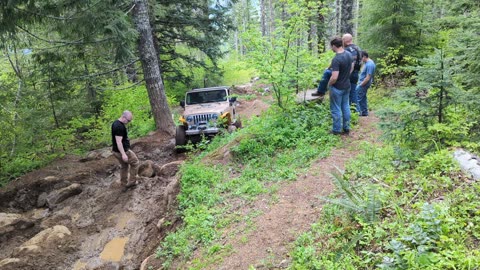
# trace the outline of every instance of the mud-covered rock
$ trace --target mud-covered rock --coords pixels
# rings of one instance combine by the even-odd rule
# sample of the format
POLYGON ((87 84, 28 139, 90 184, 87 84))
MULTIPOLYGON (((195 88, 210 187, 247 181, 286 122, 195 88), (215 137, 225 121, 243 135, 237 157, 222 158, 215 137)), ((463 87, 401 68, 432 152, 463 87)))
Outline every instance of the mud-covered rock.
POLYGON ((17 258, 5 258, 7 259, 0 260, 0 269, 18 269, 17 267, 21 260, 17 258))
POLYGON ((111 148, 102 148, 104 149, 100 149, 89 152, 85 157, 80 159, 79 161, 81 162, 85 162, 95 160, 104 159, 110 157, 112 154, 111 148))
POLYGON ((57 190, 55 190, 48 194, 46 199, 46 203, 49 208, 53 208, 58 204, 67 199, 70 197, 80 194, 82 192, 82 188, 80 184, 74 183, 67 187, 57 190))
POLYGON ((179 170, 179 166, 184 162, 182 161, 174 161, 169 163, 168 163, 160 167, 160 169, 157 175, 167 177, 171 177, 175 175, 178 171, 179 170))
POLYGON ((21 209, 22 211, 26 211, 30 209, 35 207, 38 193, 28 188, 22 188, 17 191, 13 199, 8 205, 12 208, 21 209))
POLYGON ((45 192, 44 192, 40 194, 37 199, 37 203, 36 205, 38 208, 43 207, 46 205, 47 201, 47 195, 49 195, 45 192))
POLYGON ((21 214, 5 213, 0 213, 0 236, 11 232, 17 230, 23 230, 31 227, 35 225, 33 222, 27 219, 22 215, 21 214))
POLYGON ((18 257, 22 257, 27 255, 41 252, 45 249, 51 246, 55 246, 67 237, 71 235, 70 231, 67 227, 60 225, 55 226, 44 230, 37 234, 32 238, 24 243, 19 247, 14 250, 14 256, 18 257))
POLYGON ((63 180, 56 176, 48 176, 44 178, 43 178, 38 181, 40 187, 42 188, 56 185, 57 183, 62 181, 63 180))
POLYGON ((138 175, 144 177, 151 177, 155 176, 154 163, 153 161, 149 160, 147 160, 140 165, 138 171, 138 175))

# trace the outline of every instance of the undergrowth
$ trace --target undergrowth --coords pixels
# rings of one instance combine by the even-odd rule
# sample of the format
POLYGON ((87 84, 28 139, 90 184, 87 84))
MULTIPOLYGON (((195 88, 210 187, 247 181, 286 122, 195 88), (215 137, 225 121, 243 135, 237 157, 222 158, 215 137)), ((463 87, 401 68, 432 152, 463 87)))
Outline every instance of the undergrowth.
POLYGON ((235 205, 247 203, 263 193, 275 193, 277 182, 294 180, 301 171, 306 169, 314 159, 327 155, 332 147, 338 142, 338 138, 327 133, 331 125, 328 108, 322 104, 311 104, 306 106, 300 105, 292 106, 290 110, 278 110, 271 108, 261 116, 250 119, 244 128, 232 134, 216 137, 203 152, 194 154, 181 168, 181 176, 182 190, 178 197, 184 225, 175 232, 168 235, 157 250, 157 256, 163 260, 166 268, 172 267, 173 259, 188 260, 198 247, 204 247, 211 254, 206 254, 204 261, 196 260, 192 269, 200 269, 209 259, 214 260, 214 254, 228 253, 229 248, 219 243, 220 229, 228 226, 235 222, 247 221, 254 215, 259 215, 255 211, 245 216, 240 216, 235 211, 235 205), (218 156, 218 151, 225 147, 229 147, 230 157, 226 163, 204 161, 218 156))

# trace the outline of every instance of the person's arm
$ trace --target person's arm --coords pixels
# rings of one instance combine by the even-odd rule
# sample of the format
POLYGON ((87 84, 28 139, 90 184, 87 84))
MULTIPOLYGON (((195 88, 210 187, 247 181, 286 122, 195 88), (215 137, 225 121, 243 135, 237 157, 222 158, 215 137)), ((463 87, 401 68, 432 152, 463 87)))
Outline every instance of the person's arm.
POLYGON ((332 74, 328 83, 329 86, 331 86, 336 83, 337 79, 338 79, 339 71, 332 71, 332 74))
POLYGON ((367 70, 365 71, 367 74, 365 78, 360 84, 360 86, 364 87, 365 86, 369 83, 373 75, 374 69, 371 65, 365 64, 365 67, 363 67, 367 70))
POLYGON ((361 84, 359 85, 363 87, 367 85, 370 80, 371 76, 370 74, 367 74, 365 78, 361 83, 361 84))
POLYGON ((350 71, 350 75, 353 71, 354 69, 355 62, 352 62, 350 71))
POLYGON ((127 156, 125 151, 123 147, 122 141, 123 137, 121 136, 115 136, 115 140, 117 145, 117 147, 120 153, 121 153, 122 159, 124 162, 128 162, 128 156, 127 156))

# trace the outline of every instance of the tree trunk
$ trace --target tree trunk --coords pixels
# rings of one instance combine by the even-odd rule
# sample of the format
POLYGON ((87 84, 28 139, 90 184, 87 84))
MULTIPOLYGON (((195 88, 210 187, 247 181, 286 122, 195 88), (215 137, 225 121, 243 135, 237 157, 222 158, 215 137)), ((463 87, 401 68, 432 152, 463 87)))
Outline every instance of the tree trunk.
POLYGON ((174 135, 174 124, 170 110, 168 105, 158 59, 159 59, 158 54, 155 48, 153 38, 151 26, 149 21, 148 8, 148 0, 133 0, 134 6, 132 14, 137 30, 139 33, 138 48, 145 80, 153 115, 157 129, 170 135, 174 135))
POLYGON ((272 37, 275 30, 275 9, 274 5, 273 0, 269 0, 269 36, 272 37))
POLYGON ((12 60, 8 51, 9 50, 5 50, 5 54, 7 58, 18 79, 18 86, 15 100, 14 105, 14 116, 13 123, 14 137, 12 143, 12 147, 10 151, 10 156, 14 156, 15 152, 16 152, 16 148, 18 136, 17 132, 15 131, 19 118, 18 109, 21 98, 21 97, 23 90, 24 80, 21 67, 18 60, 16 46, 13 46, 13 51, 15 59, 14 58, 15 61, 12 60))
POLYGON ((265 0, 261 0, 260 3, 260 17, 261 29, 262 37, 266 36, 267 32, 266 19, 266 11, 265 0))
POLYGON ((353 34, 353 21, 354 15, 353 17, 354 7, 354 0, 342 0, 341 5, 341 25, 340 30, 341 28, 341 34, 343 34, 348 33, 353 34))

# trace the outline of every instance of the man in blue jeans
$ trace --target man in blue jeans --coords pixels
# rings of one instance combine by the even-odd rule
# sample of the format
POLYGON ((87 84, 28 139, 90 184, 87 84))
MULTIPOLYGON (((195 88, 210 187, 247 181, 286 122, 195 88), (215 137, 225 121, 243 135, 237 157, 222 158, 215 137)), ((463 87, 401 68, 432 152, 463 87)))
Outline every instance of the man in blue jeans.
MULTIPOLYGON (((330 86, 330 106, 333 122, 331 133, 335 135, 346 134, 348 135, 350 130, 350 113, 349 102, 350 82, 349 78, 350 74, 353 69, 353 59, 350 53, 346 52, 343 47, 342 39, 337 37, 331 40, 330 44, 332 49, 336 54, 332 61, 330 66, 331 70, 331 75, 327 85, 330 86)), ((324 95, 320 92, 314 96, 322 96, 324 95)))
POLYGON ((369 58, 368 52, 362 50, 362 61, 366 64, 364 64, 359 77, 359 81, 356 90, 358 94, 358 101, 360 110, 359 111, 360 116, 368 116, 368 109, 367 92, 369 88, 373 82, 374 77, 374 73, 376 68, 374 61, 369 58))
POLYGON ((354 68, 350 75, 350 83, 351 87, 349 97, 349 101, 350 105, 354 105, 357 112, 359 112, 358 98, 358 94, 356 88, 358 82, 359 76, 359 72, 361 68, 362 59, 360 47, 353 43, 353 38, 351 34, 347 33, 348 34, 344 34, 342 38, 343 42, 344 49, 351 54, 354 62, 354 68))

